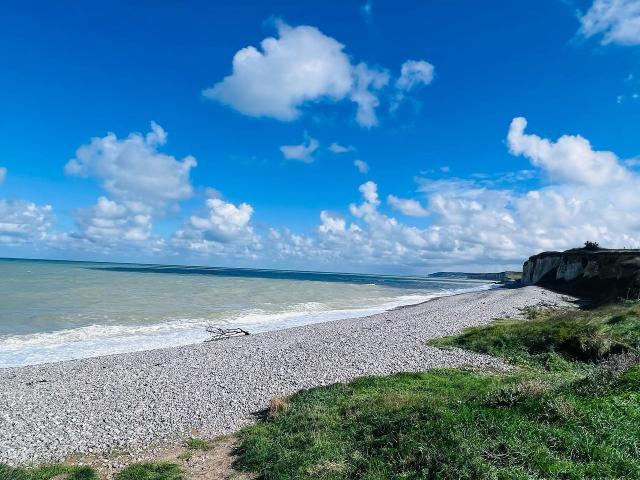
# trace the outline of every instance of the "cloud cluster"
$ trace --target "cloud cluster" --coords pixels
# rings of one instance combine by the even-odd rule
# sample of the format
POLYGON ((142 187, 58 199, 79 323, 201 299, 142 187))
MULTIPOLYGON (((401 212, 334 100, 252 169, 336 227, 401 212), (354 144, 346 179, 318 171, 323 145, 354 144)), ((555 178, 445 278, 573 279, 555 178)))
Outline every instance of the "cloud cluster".
POLYGON ((166 143, 167 134, 161 126, 152 121, 150 131, 145 135, 134 133, 123 139, 119 139, 112 132, 105 136, 92 138, 89 144, 81 146, 76 152, 76 156, 65 165, 65 173, 69 175, 97 179, 110 198, 101 195, 94 206, 75 210, 74 215, 78 230, 72 236, 78 240, 84 240, 95 245, 99 244, 112 246, 131 241, 140 243, 152 239, 153 218, 165 214, 167 210, 177 208, 179 201, 190 198, 194 192, 190 180, 190 171, 198 164, 193 156, 188 156, 179 160, 158 150, 166 143))
POLYGON ((351 204, 341 212, 321 211, 315 231, 305 234, 254 223, 254 207, 246 202, 234 203, 224 199, 221 194, 211 188, 201 210, 189 216, 173 234, 162 238, 153 232, 153 219, 193 191, 187 175, 196 160, 177 160, 156 150, 166 139, 166 133, 155 124, 148 135, 133 134, 121 141, 111 134, 80 148, 75 159, 68 164, 67 172, 99 178, 107 194, 99 197, 95 205, 74 211, 77 230, 67 233, 52 233, 53 214, 51 205, 40 206, 24 200, 0 200, 0 246, 34 245, 109 253, 144 252, 162 259, 170 258, 257 262, 261 265, 356 270, 383 270, 413 272, 443 268, 491 269, 517 267, 528 255, 543 250, 572 248, 589 239, 611 247, 640 247, 640 175, 631 167, 634 162, 620 160, 613 152, 596 150, 588 140, 578 135, 563 135, 554 140, 526 132, 527 119, 514 118, 506 134, 509 152, 528 158, 533 168, 495 176, 477 175, 466 178, 418 178, 414 198, 403 198, 386 191, 383 204, 378 184, 370 180, 359 185, 360 201, 351 204), (144 177, 138 186, 125 171, 130 167, 144 177), (526 188, 534 174, 545 181, 540 187, 526 188), (154 183, 177 186, 177 192, 151 188, 154 183), (413 217, 423 217, 421 227, 409 223, 413 217), (395 218, 390 211, 397 210, 406 218, 395 218), (144 173, 139 167, 140 163, 146 166, 144 173), (159 178, 164 174, 175 178, 159 178))
MULTIPOLYGON (((167 142, 167 132, 153 121, 148 134, 133 133, 122 139, 111 132, 80 147, 65 167, 66 175, 94 179, 104 191, 94 205, 74 210, 75 230, 64 233, 53 233, 53 207, 22 200, 0 199, 0 246, 34 245, 111 253, 148 252, 162 258, 200 256, 206 259, 247 259, 264 265, 287 266, 297 261, 306 267, 352 269, 421 271, 438 268, 514 268, 527 256, 537 251, 571 248, 591 239, 605 246, 640 247, 640 176, 636 169, 638 158, 623 160, 611 151, 596 149, 584 136, 567 134, 553 140, 528 132, 526 118, 513 118, 506 136, 509 153, 528 159, 531 169, 491 175, 473 175, 468 178, 449 177, 449 167, 441 167, 439 178, 419 177, 413 199, 383 191, 385 186, 368 180, 359 186, 359 200, 338 211, 320 210, 319 221, 311 232, 300 233, 255 222, 253 205, 241 201, 234 203, 212 188, 206 189, 207 197, 198 211, 182 219, 173 233, 161 237, 154 229, 155 220, 180 212, 181 203, 195 195, 190 176, 197 163, 192 155, 180 159, 161 151, 167 142), (533 177, 540 182, 534 188, 529 185, 533 177)), ((291 26, 281 21, 276 23, 277 35, 263 40, 258 47, 248 46, 235 53, 230 74, 202 92, 204 96, 233 108, 244 115, 293 121, 312 105, 350 102, 358 125, 369 128, 380 124, 380 111, 385 105, 392 113, 411 95, 434 80, 435 67, 427 61, 411 59, 402 63, 399 73, 354 60, 340 42, 311 26, 291 26)), ((602 44, 640 45, 640 0, 596 0, 580 19, 580 35, 599 38, 602 44)), ((284 159, 312 163, 321 143, 305 134, 303 143, 279 147, 284 159)), ((327 149, 334 155, 355 151, 354 147, 333 142, 327 149)), ((348 154, 359 173, 368 174, 369 164, 348 154)), ((360 9, 366 21, 372 21, 373 3, 368 0, 360 9)), ((7 169, 0 167, 0 186, 5 181, 7 169)))
POLYGON ((101 195, 94 206, 76 210, 75 215, 76 222, 79 232, 75 234, 76 238, 85 239, 93 243, 109 245, 117 244, 121 242, 141 242, 149 239, 151 235, 152 223, 152 213, 150 208, 143 204, 135 202, 119 203, 101 195))
POLYGON ((346 220, 342 217, 336 214, 323 210, 320 214, 321 223, 318 229, 320 233, 325 234, 330 234, 341 233, 346 230, 346 220))
POLYGON ((322 259, 329 265, 340 265, 354 269, 366 268, 420 271, 425 268, 468 268, 488 269, 517 267, 528 256, 535 252, 579 246, 586 240, 595 240, 606 246, 640 247, 640 195, 640 178, 612 153, 595 150, 587 140, 579 136, 565 135, 554 141, 525 133, 526 119, 515 118, 506 137, 512 154, 526 156, 537 170, 526 170, 489 178, 478 176, 467 178, 418 178, 417 198, 403 199, 391 194, 386 197, 388 205, 407 216, 426 216, 429 224, 421 229, 383 213, 378 185, 370 180, 359 187, 363 201, 349 205, 349 217, 322 210, 316 236, 279 235, 277 249, 267 242, 262 248, 284 258, 293 251, 300 257, 300 245, 305 245, 307 262, 322 259), (544 177, 548 183, 536 189, 510 189, 510 185, 521 185, 532 178, 532 172, 544 177), (296 245, 286 246, 290 240, 296 245))
MULTIPOLYGON (((143 188, 125 187, 116 173, 123 168, 122 155, 92 147, 76 159, 82 171, 101 178, 108 193, 118 198, 99 197, 96 205, 75 211, 77 230, 68 234, 51 234, 52 208, 20 200, 0 200, 0 243, 4 245, 58 245, 106 253, 134 251, 156 254, 160 257, 219 259, 283 266, 296 265, 317 268, 419 272, 425 269, 450 268, 490 269, 515 267, 533 252, 574 247, 589 239, 607 246, 640 247, 640 176, 612 152, 596 150, 588 140, 578 135, 563 135, 554 141, 526 132, 526 119, 514 118, 507 133, 507 145, 512 154, 526 157, 534 168, 495 176, 477 175, 467 178, 418 178, 415 198, 402 198, 390 193, 386 194, 386 205, 381 200, 378 184, 370 180, 360 185, 360 202, 351 204, 341 213, 321 210, 317 228, 309 235, 252 223, 255 209, 246 202, 232 204, 211 188, 201 211, 188 217, 172 236, 163 238, 153 234, 153 217, 177 197, 148 189, 148 181, 143 188), (536 189, 523 188, 533 175, 541 176, 547 183, 536 189), (420 227, 407 223, 414 217, 423 217, 426 224, 420 227), (405 218, 401 220, 384 211, 386 207, 400 212, 405 218)), ((149 167, 154 163, 149 157, 161 156, 160 165, 171 166, 178 179, 161 179, 166 183, 187 181, 181 171, 185 164, 154 150, 166 136, 160 128, 154 128, 145 138, 136 133, 121 141, 108 139, 112 150, 128 150, 129 159, 142 157, 149 167)), ((93 139, 92 146, 105 139, 93 139)))
POLYGON ((0 244, 7 246, 17 246, 25 244, 32 244, 37 245, 46 243, 51 237, 51 227, 54 220, 52 207, 49 205, 40 206, 28 201, 19 199, 15 200, 8 200, 0 199, 0 244))
MULTIPOLYGON (((278 36, 265 38, 260 44, 260 49, 250 45, 237 51, 232 61, 232 73, 219 82, 203 91, 204 96, 224 104, 246 115, 257 117, 269 117, 284 121, 292 121, 300 116, 302 107, 313 102, 327 101, 334 102, 349 99, 357 105, 356 122, 363 127, 372 127, 378 124, 376 110, 380 103, 380 91, 390 83, 390 73, 385 69, 373 68, 362 62, 355 64, 344 50, 344 45, 311 26, 290 26, 280 20, 276 25, 278 36)), ((402 67, 401 75, 395 86, 400 91, 407 92, 419 84, 428 84, 433 77, 433 66, 423 61, 408 61, 402 67)))
POLYGON ((162 208, 174 202, 190 198, 193 192, 189 177, 191 169, 197 165, 196 159, 190 155, 180 160, 162 153, 157 149, 166 143, 167 134, 157 123, 151 122, 151 131, 144 136, 134 132, 124 139, 118 139, 115 134, 110 133, 103 137, 92 138, 89 144, 81 146, 76 152, 76 156, 65 165, 65 173, 72 176, 91 177, 98 179, 105 191, 117 199, 141 202, 156 208, 162 208))
MULTIPOLYGON (((7 247, 15 247, 23 245, 32 245, 36 248, 58 239, 52 234, 51 229, 55 219, 52 205, 39 205, 23 199, 0 199, 0 246, 7 247)), ((6 167, 0 167, 0 186, 4 183, 7 173, 6 167)))
POLYGON ((640 0, 595 0, 590 8, 580 19, 581 24, 580 33, 586 37, 601 36, 601 44, 616 44, 628 46, 640 45, 640 0))
POLYGON ((253 207, 245 202, 237 205, 218 198, 210 198, 206 200, 204 212, 200 215, 192 215, 184 225, 176 231, 171 240, 172 247, 177 251, 188 251, 207 256, 224 255, 228 257, 235 257, 256 258, 261 248, 260 239, 255 233, 250 221, 253 214, 253 207))

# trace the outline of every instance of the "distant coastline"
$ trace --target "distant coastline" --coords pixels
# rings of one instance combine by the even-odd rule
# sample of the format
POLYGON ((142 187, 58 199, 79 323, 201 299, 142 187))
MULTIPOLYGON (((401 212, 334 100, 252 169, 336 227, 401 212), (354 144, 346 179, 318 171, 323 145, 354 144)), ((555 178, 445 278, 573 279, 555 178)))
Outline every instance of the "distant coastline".
POLYGON ((519 281, 522 277, 522 271, 507 271, 492 273, 457 272, 445 272, 437 272, 426 275, 430 278, 455 278, 475 280, 481 280, 501 282, 512 282, 519 281))

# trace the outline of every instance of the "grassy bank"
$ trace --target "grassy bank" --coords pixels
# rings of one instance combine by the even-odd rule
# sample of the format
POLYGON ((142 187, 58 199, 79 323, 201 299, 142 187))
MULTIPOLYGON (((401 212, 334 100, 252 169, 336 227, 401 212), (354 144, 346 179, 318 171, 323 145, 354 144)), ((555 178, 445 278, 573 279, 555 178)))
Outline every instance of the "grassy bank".
POLYGON ((518 367, 506 375, 454 370, 439 370, 423 373, 364 378, 346 385, 337 385, 301 392, 285 402, 281 399, 268 420, 243 430, 239 466, 270 479, 318 478, 329 479, 453 478, 458 479, 567 479, 640 478, 640 370, 635 352, 640 342, 640 306, 629 304, 584 311, 553 311, 531 312, 529 321, 502 321, 490 326, 471 329, 461 335, 432 342, 441 347, 458 347, 499 356, 518 367))

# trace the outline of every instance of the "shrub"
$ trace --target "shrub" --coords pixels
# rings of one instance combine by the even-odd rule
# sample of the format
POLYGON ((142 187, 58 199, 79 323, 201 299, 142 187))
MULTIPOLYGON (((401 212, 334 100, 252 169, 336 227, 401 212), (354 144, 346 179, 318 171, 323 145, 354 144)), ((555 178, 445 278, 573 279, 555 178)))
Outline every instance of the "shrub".
POLYGON ((597 242, 587 241, 584 244, 584 249, 589 250, 599 250, 600 248, 599 244, 597 242))

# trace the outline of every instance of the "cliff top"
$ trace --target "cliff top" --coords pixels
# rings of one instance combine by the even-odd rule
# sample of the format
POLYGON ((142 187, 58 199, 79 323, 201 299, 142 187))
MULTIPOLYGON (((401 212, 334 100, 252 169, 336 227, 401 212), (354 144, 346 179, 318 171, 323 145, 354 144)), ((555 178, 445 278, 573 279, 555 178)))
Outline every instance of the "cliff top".
POLYGON ((539 253, 531 256, 529 259, 538 259, 550 256, 569 254, 592 255, 606 255, 610 254, 635 256, 640 255, 640 249, 609 249, 605 248, 591 249, 581 247, 583 248, 575 248, 563 251, 548 251, 539 253))

